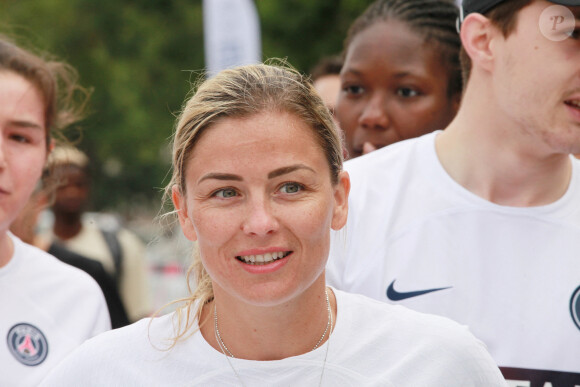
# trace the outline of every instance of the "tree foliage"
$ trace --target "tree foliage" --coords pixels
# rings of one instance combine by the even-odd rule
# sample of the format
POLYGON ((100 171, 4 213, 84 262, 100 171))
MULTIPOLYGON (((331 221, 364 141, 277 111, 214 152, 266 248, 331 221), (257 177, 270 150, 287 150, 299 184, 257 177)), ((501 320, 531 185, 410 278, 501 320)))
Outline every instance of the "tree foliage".
MULTIPOLYGON (((170 0, 126 0, 121 2, 110 0, 53 0, 49 1, 27 0, 0 0, 0 31, 14 38, 20 43, 50 52, 73 65, 79 71, 81 84, 93 89, 88 118, 83 122, 78 146, 90 155, 94 169, 94 210, 113 209, 121 211, 140 209, 144 206, 159 208, 160 188, 166 184, 170 160, 168 145, 177 113, 194 80, 201 74, 204 67, 202 1, 170 0)), ((263 58, 282 57, 305 73, 322 56, 339 53, 347 30, 353 19, 365 9, 371 0, 256 0, 262 31, 263 58)), ((70 137, 77 137, 77 132, 70 132, 70 137)))

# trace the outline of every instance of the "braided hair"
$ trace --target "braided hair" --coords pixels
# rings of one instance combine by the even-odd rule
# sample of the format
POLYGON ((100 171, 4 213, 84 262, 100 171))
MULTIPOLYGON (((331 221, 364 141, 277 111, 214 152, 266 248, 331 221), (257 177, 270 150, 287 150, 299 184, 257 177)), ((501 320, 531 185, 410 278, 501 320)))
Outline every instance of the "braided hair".
POLYGON ((462 86, 459 58, 459 53, 461 46, 461 41, 456 29, 456 22, 459 11, 453 0, 376 0, 351 25, 344 43, 344 56, 350 44, 356 35, 378 22, 385 22, 389 20, 396 20, 407 24, 411 30, 422 36, 426 43, 432 43, 436 44, 441 59, 445 65, 449 76, 448 93, 449 97, 461 92, 462 86))

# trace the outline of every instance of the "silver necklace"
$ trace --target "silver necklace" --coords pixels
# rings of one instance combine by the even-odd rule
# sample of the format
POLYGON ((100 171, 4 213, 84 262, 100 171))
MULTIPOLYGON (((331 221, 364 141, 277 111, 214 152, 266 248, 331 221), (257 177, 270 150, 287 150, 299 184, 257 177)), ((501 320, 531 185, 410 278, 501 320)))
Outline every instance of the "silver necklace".
POLYGON ((329 290, 325 289, 326 303, 327 308, 328 318, 327 324, 322 336, 321 337, 313 348, 312 350, 314 350, 318 348, 321 343, 324 339, 328 331, 332 324, 332 316, 330 304, 329 300, 328 291, 329 290))
MULTIPOLYGON (((225 344, 218 329, 218 323, 217 306, 214 300, 214 332, 216 340, 217 341, 221 351, 224 355, 233 371, 241 384, 245 387, 244 383, 240 376, 231 362, 230 359, 235 357, 225 344)), ((332 330, 333 321, 330 303, 327 289, 325 289, 326 303, 328 315, 328 322, 322 336, 315 345, 312 350, 317 349, 329 332, 323 365, 319 385, 320 387, 322 384, 323 377, 327 358, 330 339, 330 335, 329 330, 332 330)))

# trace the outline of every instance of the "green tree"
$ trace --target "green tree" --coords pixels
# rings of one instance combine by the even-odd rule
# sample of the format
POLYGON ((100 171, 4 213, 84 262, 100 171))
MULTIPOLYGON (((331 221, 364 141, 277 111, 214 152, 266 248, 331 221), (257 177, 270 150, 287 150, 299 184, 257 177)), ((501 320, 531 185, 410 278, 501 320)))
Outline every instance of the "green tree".
MULTIPOLYGON (((49 1, 27 0, 0 0, 0 31, 51 53, 73 65, 79 71, 81 84, 93 89, 88 118, 81 123, 82 131, 68 131, 71 138, 79 137, 79 147, 88 153, 93 161, 94 179, 93 210, 113 209, 125 213, 147 207, 155 211, 159 208, 160 188, 166 184, 170 161, 168 145, 177 113, 194 80, 204 68, 202 1, 168 0, 129 0, 121 2, 110 0, 53 0, 49 1)), ((320 57, 340 52, 347 29, 352 21, 371 2, 359 0, 256 0, 260 18, 264 58, 283 57, 300 70, 306 72, 320 57)))

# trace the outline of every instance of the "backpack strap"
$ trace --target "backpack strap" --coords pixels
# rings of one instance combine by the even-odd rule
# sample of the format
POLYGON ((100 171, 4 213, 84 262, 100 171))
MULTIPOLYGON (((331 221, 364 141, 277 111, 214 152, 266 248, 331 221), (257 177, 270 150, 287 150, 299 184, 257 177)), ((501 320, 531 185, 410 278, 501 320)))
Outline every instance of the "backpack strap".
POLYGON ((117 236, 117 231, 107 230, 100 228, 100 230, 112 255, 115 269, 115 278, 118 284, 122 273, 122 251, 120 243, 117 236))

